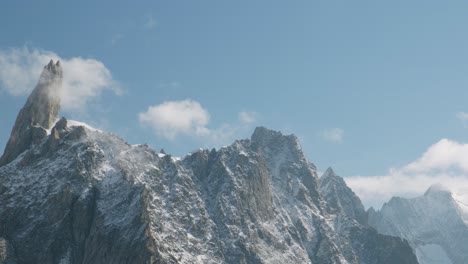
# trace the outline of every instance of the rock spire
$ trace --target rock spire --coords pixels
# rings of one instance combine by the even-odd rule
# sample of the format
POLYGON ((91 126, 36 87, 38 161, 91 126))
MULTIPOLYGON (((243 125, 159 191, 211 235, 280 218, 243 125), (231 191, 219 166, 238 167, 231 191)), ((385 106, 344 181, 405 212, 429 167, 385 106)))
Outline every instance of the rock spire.
POLYGON ((57 119, 60 106, 60 91, 62 84, 63 72, 59 60, 55 64, 52 59, 44 68, 41 74, 37 85, 28 98, 26 103, 19 113, 4 152, 0 160, 0 167, 12 161, 34 143, 43 138, 47 134, 46 130, 50 129, 54 124, 57 119))

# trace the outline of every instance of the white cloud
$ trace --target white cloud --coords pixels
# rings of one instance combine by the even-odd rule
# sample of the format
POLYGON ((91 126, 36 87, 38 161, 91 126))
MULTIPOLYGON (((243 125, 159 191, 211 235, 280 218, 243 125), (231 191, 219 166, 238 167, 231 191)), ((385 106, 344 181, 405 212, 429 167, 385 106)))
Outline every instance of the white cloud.
POLYGON ((462 121, 468 121, 468 113, 464 112, 458 112, 456 115, 457 118, 462 121))
POLYGON ((207 147, 219 146, 225 144, 231 143, 237 137, 245 132, 250 131, 252 123, 255 122, 253 112, 239 112, 239 122, 233 124, 225 123, 216 128, 210 128, 210 114, 199 102, 189 99, 177 101, 167 101, 157 105, 151 106, 144 112, 138 113, 139 122, 143 125, 151 128, 157 136, 171 140, 173 140, 180 136, 189 136, 205 145, 207 147))
POLYGON ((459 112, 456 114, 456 118, 460 120, 463 125, 463 126, 467 127, 468 125, 468 113, 466 112, 459 112))
POLYGON ((52 59, 55 61, 60 59, 64 72, 63 86, 61 97, 62 102, 61 105, 64 110, 72 110, 83 109, 89 101, 98 96, 105 90, 110 90, 119 95, 120 91, 117 83, 112 77, 111 73, 103 63, 94 59, 87 59, 79 57, 67 58, 62 58, 54 52, 43 50, 24 47, 5 50, 0 50, 0 89, 12 95, 17 96, 28 95, 34 88, 38 80, 43 67, 52 59))
POLYGON ((413 197, 423 194, 431 185, 439 183, 446 187, 454 193, 458 195, 464 195, 468 194, 468 145, 447 139, 443 139, 431 146, 423 153, 421 157, 401 168, 391 169, 386 175, 376 176, 362 176, 346 177, 345 181, 362 200, 365 205, 370 206, 380 207, 382 203, 389 200, 392 196, 413 197))
POLYGON ((447 139, 443 139, 428 148, 428 149, 421 157, 407 165, 403 169, 408 172, 425 173, 440 170, 445 171, 451 169, 468 173, 468 145, 447 139))
POLYGON ((251 124, 256 122, 257 120, 257 113, 253 112, 245 111, 241 111, 240 113, 239 111, 238 117, 239 121, 243 124, 251 124))
POLYGON ((334 143, 341 143, 343 142, 344 134, 344 130, 340 128, 331 128, 333 129, 324 130, 322 133, 322 137, 327 141, 334 143))
POLYGON ((146 112, 139 113, 139 119, 140 123, 150 126, 159 135, 169 139, 173 139, 180 134, 200 136, 204 136, 209 133, 209 129, 206 127, 210 119, 210 115, 207 110, 203 108, 199 102, 188 99, 187 100, 177 101, 170 101, 154 106, 150 106, 146 112))

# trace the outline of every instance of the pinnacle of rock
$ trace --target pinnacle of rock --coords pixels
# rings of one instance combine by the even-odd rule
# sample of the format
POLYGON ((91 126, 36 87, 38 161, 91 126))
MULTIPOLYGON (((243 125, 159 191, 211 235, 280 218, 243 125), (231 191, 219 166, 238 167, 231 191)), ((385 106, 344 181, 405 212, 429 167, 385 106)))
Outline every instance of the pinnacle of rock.
POLYGON ((45 130, 50 129, 54 124, 57 119, 60 106, 60 90, 62 85, 63 71, 59 61, 55 63, 52 59, 44 68, 41 74, 37 85, 28 98, 26 103, 19 113, 2 157, 0 159, 0 167, 10 162, 36 142, 46 135, 45 130))

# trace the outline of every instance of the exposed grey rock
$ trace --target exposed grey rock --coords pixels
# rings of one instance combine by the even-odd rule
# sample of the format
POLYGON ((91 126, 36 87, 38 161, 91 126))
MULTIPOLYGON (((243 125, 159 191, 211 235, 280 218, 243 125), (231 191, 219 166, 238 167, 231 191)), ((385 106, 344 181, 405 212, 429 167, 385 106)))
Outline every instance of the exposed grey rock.
POLYGON ((347 186, 342 177, 336 175, 332 168, 328 168, 320 179, 320 191, 322 196, 327 202, 330 208, 334 211, 340 211, 345 215, 349 217, 354 219, 363 225, 367 225, 367 214, 363 205, 361 201, 357 195, 347 186))
POLYGON ((44 68, 41 74, 38 84, 32 92, 24 106, 19 113, 3 154, 0 160, 0 166, 4 165, 10 162, 32 145, 37 143, 46 136, 46 130, 51 128, 57 118, 60 107, 60 90, 62 83, 62 69, 58 60, 56 64, 51 60, 44 68))

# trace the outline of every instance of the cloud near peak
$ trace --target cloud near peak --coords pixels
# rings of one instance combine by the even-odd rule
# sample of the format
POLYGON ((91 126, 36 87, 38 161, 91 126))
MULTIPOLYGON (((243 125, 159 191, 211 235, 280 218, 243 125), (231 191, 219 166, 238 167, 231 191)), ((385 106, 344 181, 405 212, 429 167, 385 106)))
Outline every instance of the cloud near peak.
POLYGON ((242 111, 238 115, 238 121, 233 123, 225 123, 215 128, 210 127, 210 120, 211 116, 207 109, 204 108, 200 102, 190 99, 183 100, 167 101, 148 107, 147 110, 138 114, 138 119, 141 124, 152 129, 158 137, 173 140, 181 136, 187 136, 202 142, 210 146, 217 146, 228 143, 236 138, 238 134, 250 128, 256 121, 256 116, 255 112, 242 111))
POLYGON ((334 128, 330 129, 327 129, 323 131, 322 130, 322 135, 323 139, 329 142, 334 143, 342 143, 344 138, 344 130, 340 128, 334 128))
POLYGON ((64 110, 83 110, 89 102, 107 90, 120 95, 121 91, 118 83, 114 80, 110 71, 103 63, 95 59, 91 59, 79 57, 67 58, 63 58, 51 51, 25 47, 4 50, 0 50, 0 90, 4 91, 14 96, 22 96, 29 95, 36 85, 43 68, 51 59, 55 61, 59 59, 64 70, 63 87, 61 97, 61 105, 64 110))
POLYGON ((447 139, 442 139, 429 147, 418 159, 400 168, 395 168, 388 171, 385 175, 369 176, 360 176, 344 177, 345 181, 362 200, 366 206, 373 206, 379 208, 385 202, 394 196, 411 197, 422 195, 431 185, 440 184, 450 190, 454 195, 461 196, 468 196, 468 144, 466 144, 447 139))
POLYGON ((210 130, 206 127, 210 119, 210 115, 207 110, 203 108, 199 102, 189 99, 178 101, 168 101, 161 104, 148 107, 147 111, 139 113, 138 117, 141 124, 151 127, 158 135, 172 140, 180 134, 200 136, 204 136, 208 134, 210 130))

